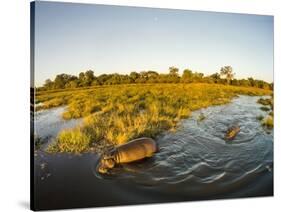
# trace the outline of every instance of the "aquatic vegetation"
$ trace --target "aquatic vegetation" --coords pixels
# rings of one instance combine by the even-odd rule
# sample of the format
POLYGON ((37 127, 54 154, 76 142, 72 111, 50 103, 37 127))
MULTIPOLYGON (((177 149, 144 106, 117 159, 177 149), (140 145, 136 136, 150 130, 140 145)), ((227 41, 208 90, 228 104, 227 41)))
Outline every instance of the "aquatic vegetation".
POLYGON ((270 111, 270 108, 266 107, 267 106, 263 106, 259 108, 263 111, 270 111))
POLYGON ((255 118, 260 121, 264 119, 264 116, 260 115, 255 118))
POLYGON ((49 146, 47 150, 50 152, 66 152, 77 153, 82 152, 88 149, 89 147, 90 141, 90 137, 86 135, 88 134, 83 133, 81 129, 80 128, 76 128, 74 129, 61 131, 59 135, 56 140, 56 143, 49 146))
POLYGON ((263 116, 260 120, 262 125, 268 128, 273 128, 274 123, 273 119, 274 115, 273 108, 274 110, 274 103, 273 92, 271 95, 271 98, 263 99, 265 98, 260 98, 257 102, 260 104, 265 105, 260 108, 260 109, 264 111, 270 111, 266 117, 264 118, 263 116), (268 107, 266 106, 270 106, 270 108, 268 107))
POLYGON ((41 148, 41 147, 46 141, 40 137, 39 137, 35 135, 34 137, 34 141, 35 149, 37 150, 41 148))
POLYGON ((199 117, 198 115, 197 121, 199 121, 199 122, 204 120, 206 117, 203 113, 200 113, 199 117))
POLYGON ((271 105, 269 106, 273 105, 273 98, 269 98, 265 99, 264 98, 260 98, 257 102, 260 104, 265 105, 271 105))
POLYGON ((189 118, 192 111, 214 105, 219 105, 229 103, 233 97, 241 94, 246 95, 270 95, 272 91, 250 87, 242 87, 226 85, 197 83, 191 84, 165 84, 136 84, 105 86, 96 86, 83 89, 76 89, 55 91, 38 92, 35 97, 43 104, 43 108, 48 108, 54 106, 53 102, 60 102, 60 104, 67 105, 67 109, 62 115, 63 119, 84 118, 82 126, 60 132, 54 143, 48 150, 54 152, 81 152, 88 151, 92 148, 102 148, 105 144, 112 145, 118 145, 123 144, 132 139, 145 136, 154 138, 162 132, 168 130, 175 131, 181 119, 189 118))
POLYGON ((268 127, 269 128, 273 128, 274 122, 274 121, 272 116, 269 116, 265 117, 262 121, 262 125, 268 127))

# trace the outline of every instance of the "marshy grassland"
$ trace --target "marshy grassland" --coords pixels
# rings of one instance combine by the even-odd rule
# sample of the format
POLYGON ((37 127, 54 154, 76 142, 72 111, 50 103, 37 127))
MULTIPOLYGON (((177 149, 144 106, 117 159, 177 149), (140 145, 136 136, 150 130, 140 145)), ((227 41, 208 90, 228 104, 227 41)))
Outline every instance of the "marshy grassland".
POLYGON ((108 145, 120 145, 132 139, 145 136, 154 138, 162 132, 176 130, 181 120, 189 117, 192 111, 210 106, 225 104, 231 101, 232 98, 238 95, 271 95, 273 91, 266 89, 262 89, 254 87, 245 87, 217 84, 194 83, 186 84, 181 83, 173 84, 166 83, 164 84, 133 84, 111 85, 96 86, 84 88, 43 91, 36 92, 35 98, 37 103, 43 103, 36 108, 39 110, 60 106, 66 106, 66 109, 62 116, 66 120, 70 119, 83 118, 83 123, 72 129, 67 129, 60 132, 55 140, 46 150, 50 152, 63 152, 80 153, 93 150, 96 151, 108 145))

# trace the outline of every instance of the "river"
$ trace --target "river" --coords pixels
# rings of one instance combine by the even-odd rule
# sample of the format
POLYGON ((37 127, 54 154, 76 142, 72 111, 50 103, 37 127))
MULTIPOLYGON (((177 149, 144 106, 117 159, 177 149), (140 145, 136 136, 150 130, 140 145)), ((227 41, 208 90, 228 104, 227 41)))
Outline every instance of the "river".
MULTIPOLYGON (((265 196, 273 196, 273 131, 262 127, 256 117, 261 115, 265 116, 266 112, 260 110, 261 105, 256 103, 260 97, 240 96, 233 99, 231 103, 224 105, 210 107, 193 112, 190 118, 182 121, 177 131, 163 133, 156 139, 160 150, 152 157, 143 161, 114 168, 109 175, 101 175, 96 172, 96 166, 98 162, 98 156, 92 153, 79 155, 63 154, 48 154, 38 150, 35 159, 35 203, 37 209, 50 209, 133 204, 155 203, 196 200, 265 196), (241 130, 234 140, 226 142, 224 136, 227 128, 234 124, 238 124, 241 130), (198 121, 199 114, 203 114, 206 118, 202 121, 198 121)), ((39 116, 34 120, 41 120, 39 116)))

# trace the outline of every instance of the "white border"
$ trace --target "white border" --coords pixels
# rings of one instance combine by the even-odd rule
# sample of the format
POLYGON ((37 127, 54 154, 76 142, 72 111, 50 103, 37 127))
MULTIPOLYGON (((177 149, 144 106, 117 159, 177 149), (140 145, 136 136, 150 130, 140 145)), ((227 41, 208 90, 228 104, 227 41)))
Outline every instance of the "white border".
MULTIPOLYGON (((0 36, 0 50, 1 54, 0 77, 1 104, 0 113, 1 120, 0 155, 1 168, 0 187, 0 194, 1 200, 0 211, 20 211, 28 209, 29 199, 29 84, 29 2, 21 0, 8 0, 1 1, 0 12, 1 17, 0 22, 1 29, 0 36)), ((275 109, 275 137, 274 144, 275 158, 274 156, 275 193, 275 197, 226 200, 219 200, 152 205, 132 206, 92 209, 83 209, 87 211, 93 210, 102 211, 106 210, 110 211, 123 212, 143 212, 143 210, 180 211, 203 211, 201 212, 222 211, 234 212, 247 210, 256 211, 275 211, 280 201, 280 167, 280 126, 280 81, 281 68, 280 64, 281 56, 280 54, 281 46, 280 40, 281 36, 280 29, 281 25, 280 14, 280 7, 277 0, 200 0, 186 1, 175 0, 171 1, 157 0, 74 0, 74 2, 85 3, 92 3, 137 6, 210 11, 274 15, 275 29, 275 109)))

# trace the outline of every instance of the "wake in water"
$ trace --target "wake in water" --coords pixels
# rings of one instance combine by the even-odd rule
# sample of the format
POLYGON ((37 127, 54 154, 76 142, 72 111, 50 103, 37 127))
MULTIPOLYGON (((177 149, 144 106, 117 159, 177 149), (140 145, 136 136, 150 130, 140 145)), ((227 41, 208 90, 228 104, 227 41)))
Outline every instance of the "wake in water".
POLYGON ((181 122, 181 126, 177 132, 173 133, 168 133, 157 138, 160 150, 154 157, 140 162, 125 165, 113 169, 111 173, 111 178, 129 180, 136 184, 148 186, 160 187, 167 191, 171 189, 177 193, 186 194, 190 193, 195 196, 200 193, 209 194, 228 192, 250 182, 263 173, 269 173, 273 171, 273 131, 269 131, 262 127, 256 117, 261 115, 265 116, 265 112, 260 110, 260 105, 256 103, 259 97, 241 96, 237 97, 230 104, 219 106, 210 107, 194 112, 190 118, 181 122), (228 128, 234 124, 239 124, 240 131, 233 141, 225 141, 225 134, 228 128), (204 114, 205 118, 201 121, 197 121, 200 114, 204 114))

